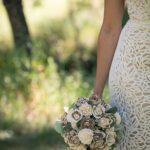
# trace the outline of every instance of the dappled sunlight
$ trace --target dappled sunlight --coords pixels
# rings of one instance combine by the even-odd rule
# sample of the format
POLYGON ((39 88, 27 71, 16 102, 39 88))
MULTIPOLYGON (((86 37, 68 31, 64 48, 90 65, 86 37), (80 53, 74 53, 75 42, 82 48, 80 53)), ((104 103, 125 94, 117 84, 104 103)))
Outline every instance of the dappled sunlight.
MULTIPOLYGON (((64 110, 64 108, 69 106, 76 101, 78 97, 84 96, 88 96, 92 93, 95 75, 96 59, 96 47, 98 34, 102 23, 103 9, 103 1, 95 0, 91 1, 73 0, 23 0, 23 3, 25 16, 32 39, 32 59, 27 55, 24 48, 14 48, 13 35, 5 8, 1 0, 0 1, 0 12, 1 16, 0 25, 0 77, 0 146, 5 150, 28 150, 32 148, 34 150, 57 150, 64 149, 65 146, 61 138, 54 130, 54 124, 57 118, 61 115, 64 110)), ((108 87, 106 86, 104 93, 106 100, 108 100, 108 87)))
POLYGON ((7 48, 13 47, 12 33, 9 22, 7 15, 7 14, 3 5, 2 4, 2 0, 0 0, 0 28, 1 26, 0 31, 0 42, 1 48, 5 47, 9 47, 7 48))

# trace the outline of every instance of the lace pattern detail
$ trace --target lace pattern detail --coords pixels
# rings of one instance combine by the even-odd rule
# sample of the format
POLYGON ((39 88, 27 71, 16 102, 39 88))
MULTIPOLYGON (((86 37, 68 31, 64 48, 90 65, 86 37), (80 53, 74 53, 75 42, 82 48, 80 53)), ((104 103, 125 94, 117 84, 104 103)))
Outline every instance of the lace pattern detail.
POLYGON ((128 14, 129 12, 130 19, 142 20, 142 21, 146 20, 150 20, 150 0, 126 0, 125 2, 128 9, 128 14))
POLYGON ((150 0, 128 0, 126 1, 130 17, 130 19, 121 32, 117 47, 114 56, 110 70, 109 75, 109 85, 110 101, 111 105, 116 106, 121 114, 124 124, 123 135, 117 146, 116 150, 150 150, 150 0))

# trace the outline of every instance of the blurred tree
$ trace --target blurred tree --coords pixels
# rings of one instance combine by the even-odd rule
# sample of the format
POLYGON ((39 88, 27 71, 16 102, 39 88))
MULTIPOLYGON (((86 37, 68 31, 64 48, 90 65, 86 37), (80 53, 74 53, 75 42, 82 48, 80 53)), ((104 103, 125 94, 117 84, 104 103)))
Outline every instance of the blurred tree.
POLYGON ((30 35, 26 21, 23 10, 22 1, 23 0, 3 0, 3 2, 5 6, 10 22, 12 28, 13 34, 15 45, 17 47, 22 48, 22 47, 26 49, 28 55, 31 56, 32 47, 32 43, 31 40, 30 35))

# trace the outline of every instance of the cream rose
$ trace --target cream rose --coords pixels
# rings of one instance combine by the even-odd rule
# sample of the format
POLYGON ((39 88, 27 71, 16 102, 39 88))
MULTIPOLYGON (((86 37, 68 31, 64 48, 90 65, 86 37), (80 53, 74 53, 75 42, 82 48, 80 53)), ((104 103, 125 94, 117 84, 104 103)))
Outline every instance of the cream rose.
POLYGON ((87 145, 91 144, 91 143, 93 139, 93 131, 90 129, 85 128, 85 129, 80 130, 78 134, 78 136, 80 140, 83 144, 89 144, 87 145))
POLYGON ((100 104, 98 104, 98 105, 93 107, 93 116, 98 119, 100 118, 103 112, 105 112, 105 108, 100 104))
POLYGON ((108 118, 103 117, 99 120, 98 125, 99 126, 102 128, 104 128, 104 129, 109 127, 111 123, 110 119, 108 118))
POLYGON ((107 146, 105 146, 105 147, 100 150, 109 150, 111 149, 107 146))
POLYGON ((77 146, 73 146, 69 148, 71 149, 68 150, 86 150, 88 149, 84 146, 86 145, 81 144, 77 146))
POLYGON ((79 109, 82 113, 84 116, 88 116, 92 115, 93 111, 93 110, 91 106, 92 105, 87 104, 89 103, 83 103, 85 104, 81 104, 81 107, 80 105, 79 109))
POLYGON ((111 145, 115 144, 116 140, 116 133, 111 131, 107 133, 106 138, 106 142, 108 146, 113 146, 111 145))
POLYGON ((116 118, 116 123, 118 126, 121 122, 121 117, 119 113, 117 112, 114 114, 116 118))
POLYGON ((75 109, 72 109, 68 112, 67 117, 67 121, 70 122, 77 122, 82 119, 82 112, 77 109, 73 110, 75 109))

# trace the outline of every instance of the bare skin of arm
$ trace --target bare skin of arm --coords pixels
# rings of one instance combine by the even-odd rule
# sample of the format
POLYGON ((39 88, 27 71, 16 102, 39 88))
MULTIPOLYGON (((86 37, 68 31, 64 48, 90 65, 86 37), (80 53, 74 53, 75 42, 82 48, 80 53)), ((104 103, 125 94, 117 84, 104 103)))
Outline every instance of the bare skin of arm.
POLYGON ((97 59, 96 76, 93 94, 93 96, 95 95, 99 97, 103 97, 102 96, 106 81, 107 80, 110 68, 114 54, 118 41, 120 33, 122 29, 122 20, 124 12, 124 0, 105 0, 104 13, 104 17, 102 27, 99 34, 98 41, 97 59))

